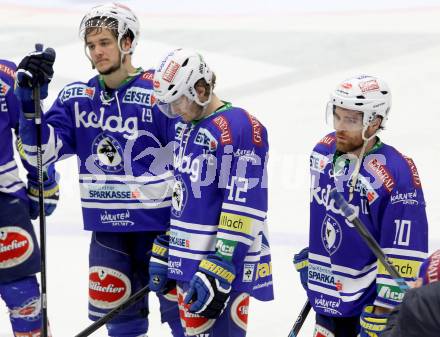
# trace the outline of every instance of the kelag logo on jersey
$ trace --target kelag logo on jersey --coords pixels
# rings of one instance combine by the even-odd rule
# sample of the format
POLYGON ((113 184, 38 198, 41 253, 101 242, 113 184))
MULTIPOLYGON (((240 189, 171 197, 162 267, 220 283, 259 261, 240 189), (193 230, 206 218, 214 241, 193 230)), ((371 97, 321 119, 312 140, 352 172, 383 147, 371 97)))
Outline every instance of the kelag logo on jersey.
POLYGON ((95 155, 95 163, 103 170, 107 172, 117 172, 123 170, 123 160, 122 158, 123 154, 122 147, 116 139, 109 135, 102 133, 96 137, 92 144, 92 151, 95 155))
POLYGON ((123 98, 122 102, 124 103, 135 104, 146 105, 150 105, 152 104, 151 100, 152 100, 151 90, 149 89, 144 88, 140 87, 130 87, 126 92, 123 98))
POLYGON ((326 215, 322 224, 321 233, 322 242, 325 248, 330 255, 334 254, 339 248, 342 240, 342 232, 341 227, 337 221, 333 217, 326 215))
POLYGON ((217 148, 218 143, 217 141, 212 134, 208 130, 204 128, 200 128, 197 133, 194 140, 194 143, 208 149, 209 152, 214 152, 217 148))
POLYGON ((172 206, 171 211, 174 216, 179 217, 180 217, 185 207, 188 197, 188 190, 186 185, 181 176, 182 175, 176 175, 172 193, 172 206))
POLYGON ((83 84, 73 84, 75 85, 66 86, 61 93, 59 97, 60 101, 63 103, 73 98, 78 98, 83 97, 91 99, 93 99, 95 92, 95 88, 93 87, 88 87, 87 85, 83 84))

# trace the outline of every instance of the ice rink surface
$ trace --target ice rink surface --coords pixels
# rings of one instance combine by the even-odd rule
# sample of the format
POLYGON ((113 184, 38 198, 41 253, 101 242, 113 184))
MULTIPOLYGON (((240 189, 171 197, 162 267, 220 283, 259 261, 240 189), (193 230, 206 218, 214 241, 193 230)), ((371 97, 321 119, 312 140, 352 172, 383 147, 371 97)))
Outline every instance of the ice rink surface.
MULTIPOLYGON (((371 0, 367 2, 275 0, 267 1, 228 0, 216 1, 123 1, 137 13, 141 21, 141 37, 134 58, 134 66, 153 67, 166 52, 177 47, 190 47, 200 51, 217 75, 219 96, 247 109, 268 128, 270 144, 269 189, 269 215, 276 300, 269 303, 251 301, 248 337, 278 337, 287 336, 306 297, 291 263, 292 255, 308 244, 308 156, 313 146, 329 130, 325 125, 324 112, 329 93, 339 81, 356 74, 365 73, 380 76, 389 83, 393 96, 393 105, 387 128, 380 138, 414 159, 422 179, 430 225, 430 252, 440 247, 440 185, 436 173, 440 166, 440 24, 440 3, 436 1, 387 1, 371 0)), ((58 164, 61 175, 61 198, 56 213, 47 220, 48 288, 48 309, 54 337, 71 337, 89 324, 87 317, 87 259, 89 234, 82 229, 76 161, 72 158, 58 164)), ((18 62, 38 41, 57 50, 55 76, 50 88, 49 104, 64 85, 75 80, 86 80, 95 74, 83 53, 83 46, 77 35, 77 29, 83 14, 93 3, 85 0, 23 1, 0 1, 0 57, 18 62)), ((166 327, 160 325, 156 300, 152 295, 149 336, 171 336, 166 327)), ((11 337, 6 307, 0 302, 0 337, 11 337)), ((299 336, 311 336, 313 320, 310 316, 299 336)), ((104 328, 92 336, 106 336, 104 328)))

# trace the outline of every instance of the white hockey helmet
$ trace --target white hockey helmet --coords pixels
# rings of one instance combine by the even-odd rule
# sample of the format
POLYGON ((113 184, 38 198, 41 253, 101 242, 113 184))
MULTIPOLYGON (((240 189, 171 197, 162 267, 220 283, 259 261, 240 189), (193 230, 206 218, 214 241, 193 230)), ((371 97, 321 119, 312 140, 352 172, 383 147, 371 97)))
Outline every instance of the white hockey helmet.
POLYGON ((124 5, 116 3, 109 3, 94 7, 87 13, 86 13, 81 22, 79 29, 79 34, 82 40, 85 40, 85 36, 87 28, 104 28, 116 30, 118 34, 118 45, 121 53, 126 54, 133 53, 136 47, 138 41, 138 37, 140 33, 140 26, 139 21, 135 14, 130 9, 124 5), (133 40, 129 50, 122 50, 121 45, 121 39, 130 31, 132 34, 133 40))
POLYGON ((184 96, 191 101, 195 101, 199 105, 203 107, 208 105, 211 99, 213 90, 212 85, 213 74, 200 54, 194 51, 185 49, 176 49, 168 54, 160 63, 155 71, 154 80, 154 95, 157 100, 159 108, 170 117, 178 117, 172 111, 169 105, 184 96), (211 87, 208 100, 204 102, 200 102, 195 89, 195 85, 200 79, 204 79, 211 87))
POLYGON ((348 79, 339 84, 335 90, 331 93, 327 108, 327 118, 333 115, 335 105, 345 109, 358 111, 363 113, 363 119, 362 124, 365 129, 376 117, 381 116, 382 120, 380 128, 383 129, 387 121, 391 105, 391 93, 387 84, 382 80, 376 77, 365 75, 360 75, 348 79))

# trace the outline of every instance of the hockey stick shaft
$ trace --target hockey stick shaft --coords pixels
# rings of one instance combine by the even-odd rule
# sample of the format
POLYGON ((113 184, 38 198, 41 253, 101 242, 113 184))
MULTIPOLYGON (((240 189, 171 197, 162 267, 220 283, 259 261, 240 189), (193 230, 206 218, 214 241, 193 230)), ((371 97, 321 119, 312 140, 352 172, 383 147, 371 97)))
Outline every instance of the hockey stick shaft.
POLYGON ((399 273, 388 259, 377 242, 368 230, 365 225, 356 215, 354 211, 347 202, 341 194, 334 188, 330 193, 330 198, 335 201, 335 206, 341 210, 343 214, 353 225, 365 242, 385 268, 398 285, 403 292, 405 292, 410 288, 405 281, 400 275, 399 273))
POLYGON ((89 336, 101 327, 107 323, 117 315, 126 309, 139 301, 146 295, 149 290, 149 286, 147 285, 141 289, 134 294, 125 301, 110 311, 98 320, 82 331, 74 337, 85 337, 89 336))
MULTIPOLYGON (((35 112, 36 139, 37 149, 38 192, 39 200, 39 221, 40 243, 40 248, 41 256, 40 254, 41 276, 41 315, 42 319, 41 326, 41 337, 48 337, 48 325, 47 302, 47 283, 46 260, 46 224, 44 204, 44 182, 43 173, 42 150, 42 139, 41 110, 40 87, 41 86, 37 85, 33 89, 33 96, 35 112)), ((35 48, 38 51, 43 51, 43 45, 36 43, 35 48)))
POLYGON ((291 330, 288 336, 289 337, 297 337, 299 332, 303 325, 311 309, 311 305, 309 301, 307 300, 300 312, 296 320, 294 325, 291 330))

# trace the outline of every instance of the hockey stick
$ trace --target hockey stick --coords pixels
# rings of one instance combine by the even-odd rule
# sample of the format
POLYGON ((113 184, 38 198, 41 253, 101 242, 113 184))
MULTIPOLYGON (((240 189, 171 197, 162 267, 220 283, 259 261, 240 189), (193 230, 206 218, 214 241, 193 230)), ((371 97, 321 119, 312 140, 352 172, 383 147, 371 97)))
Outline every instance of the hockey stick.
POLYGON ((289 337, 297 337, 299 332, 309 313, 311 309, 311 305, 309 301, 307 300, 300 312, 288 336, 289 337))
MULTIPOLYGON (((36 137, 37 149, 38 192, 39 200, 39 218, 40 240, 40 248, 41 256, 40 254, 41 274, 41 311, 42 315, 41 332, 41 337, 47 337, 48 335, 47 295, 47 284, 46 261, 46 222, 44 204, 44 182, 43 173, 42 150, 42 136, 41 113, 40 87, 38 83, 33 89, 33 95, 35 114, 36 137)), ((43 45, 38 42, 35 46, 36 51, 43 51, 43 45)))
POLYGON ((117 315, 129 307, 141 300, 149 290, 149 285, 146 285, 118 306, 113 309, 106 314, 98 320, 76 335, 74 337, 85 337, 89 336, 117 315))
POLYGON ((410 288, 386 256, 377 242, 365 226, 363 222, 356 216, 354 211, 347 202, 341 194, 335 188, 330 191, 329 197, 335 201, 335 206, 341 210, 348 221, 350 221, 368 246, 374 254, 383 265, 387 271, 398 285, 403 292, 405 292, 410 288))

